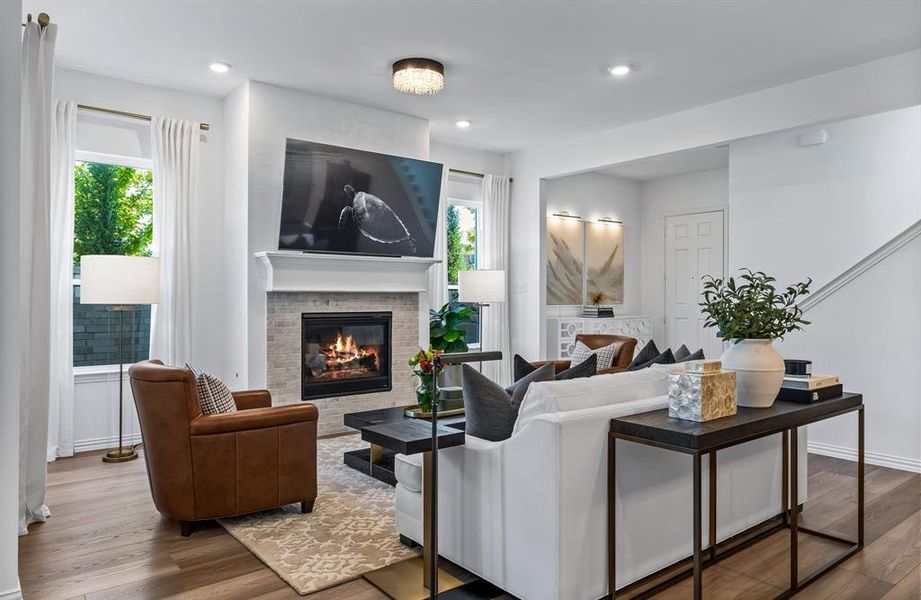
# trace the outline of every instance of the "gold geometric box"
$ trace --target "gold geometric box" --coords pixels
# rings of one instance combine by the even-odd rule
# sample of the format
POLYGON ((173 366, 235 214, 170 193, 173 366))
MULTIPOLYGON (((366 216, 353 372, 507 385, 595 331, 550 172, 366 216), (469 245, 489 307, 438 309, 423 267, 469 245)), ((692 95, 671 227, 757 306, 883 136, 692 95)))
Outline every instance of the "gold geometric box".
POLYGON ((736 414, 736 371, 722 371, 720 361, 706 361, 706 363, 716 363, 715 367, 711 364, 693 364, 687 369, 681 365, 676 365, 670 377, 669 394, 669 417, 702 422, 736 414))

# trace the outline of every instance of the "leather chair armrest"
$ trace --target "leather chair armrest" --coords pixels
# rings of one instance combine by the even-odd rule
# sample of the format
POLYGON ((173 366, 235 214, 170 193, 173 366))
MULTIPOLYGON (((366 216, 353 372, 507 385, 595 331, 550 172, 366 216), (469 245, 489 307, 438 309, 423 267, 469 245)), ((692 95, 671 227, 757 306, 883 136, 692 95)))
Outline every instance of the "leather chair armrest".
POLYGON ((571 360, 556 360, 552 361, 537 361, 531 362, 531 365, 538 368, 548 363, 552 363, 555 365, 554 369, 555 373, 559 373, 569 368, 571 364, 571 360))
POLYGON ((606 369, 602 369, 596 372, 596 375, 607 374, 626 372, 627 369, 624 367, 610 367, 606 369))
POLYGON ((268 428, 303 422, 316 421, 319 413, 313 404, 298 404, 267 408, 258 408, 214 415, 201 415, 190 422, 190 435, 207 435, 238 432, 248 430, 268 428))
POLYGON ((250 390, 246 391, 231 392, 238 410, 244 410, 260 408, 266 408, 271 406, 271 394, 266 390, 250 390))

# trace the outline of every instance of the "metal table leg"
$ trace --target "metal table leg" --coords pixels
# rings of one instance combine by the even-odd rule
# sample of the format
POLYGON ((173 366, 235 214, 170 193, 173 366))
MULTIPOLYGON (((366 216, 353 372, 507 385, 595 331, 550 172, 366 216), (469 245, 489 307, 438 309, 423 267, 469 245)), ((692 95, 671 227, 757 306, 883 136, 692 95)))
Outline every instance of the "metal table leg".
POLYGON ((702 531, 702 508, 701 455, 694 453, 693 458, 693 571, 693 594, 694 600, 702 600, 702 559, 701 555, 702 531))
POLYGON ((607 483, 608 497, 607 508, 608 530, 608 594, 611 600, 616 599, 616 531, 615 498, 616 470, 616 437, 608 435, 608 466, 607 471, 608 479, 607 483))
POLYGON ((798 450, 798 429, 794 426, 790 431, 790 512, 790 589, 795 590, 799 587, 798 570, 798 450))
POLYGON ((709 467, 709 517, 708 521, 709 531, 709 535, 710 561, 716 561, 717 529, 717 465, 716 450, 709 453, 708 465, 709 467))

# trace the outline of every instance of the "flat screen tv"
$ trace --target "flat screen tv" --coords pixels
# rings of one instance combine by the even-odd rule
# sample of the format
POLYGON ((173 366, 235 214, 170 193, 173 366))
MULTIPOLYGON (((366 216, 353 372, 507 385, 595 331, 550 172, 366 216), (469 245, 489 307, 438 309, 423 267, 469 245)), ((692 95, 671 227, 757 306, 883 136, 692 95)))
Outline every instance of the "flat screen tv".
POLYGON ((360 254, 432 257, 441 187, 442 164, 291 139, 287 139, 279 241, 279 249, 360 254))

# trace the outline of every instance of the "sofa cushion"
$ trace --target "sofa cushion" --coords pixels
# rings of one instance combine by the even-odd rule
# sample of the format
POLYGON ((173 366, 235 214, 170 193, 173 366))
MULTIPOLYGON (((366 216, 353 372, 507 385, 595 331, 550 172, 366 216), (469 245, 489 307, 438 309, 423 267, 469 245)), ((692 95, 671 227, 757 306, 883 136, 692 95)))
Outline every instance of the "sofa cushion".
MULTIPOLYGON (((554 379, 559 380, 572 379, 594 375, 597 370, 597 354, 592 354, 588 359, 578 364, 572 366, 560 372, 555 374, 554 379)), ((532 372, 538 368, 533 365, 518 354, 514 354, 513 374, 516 382, 532 372)))
POLYGON ((495 383, 467 364, 462 365, 462 379, 466 421, 465 432, 469 435, 491 441, 501 441, 510 437, 517 418, 520 404, 532 382, 552 382, 554 373, 554 363, 547 363, 526 376, 507 389, 495 383))
POLYGON ((596 370, 599 371, 610 368, 613 363, 614 355, 619 345, 617 342, 600 348, 592 349, 580 341, 576 341, 574 349, 571 355, 571 365, 577 365, 587 360, 593 354, 597 356, 596 370))
POLYGON ((633 359, 626 369, 629 371, 636 370, 641 366, 659 355, 660 353, 653 340, 650 340, 633 359))
POLYGON ((186 363, 186 368, 191 371, 195 380, 198 399, 203 413, 207 415, 230 413, 238 411, 231 390, 219 379, 186 363))
POLYGON ((642 371, 616 373, 599 375, 589 378, 561 381, 542 382, 531 385, 522 402, 514 428, 513 433, 519 432, 532 420, 544 414, 571 411, 649 398, 668 394, 669 380, 669 373, 657 370, 647 369, 642 371))
POLYGON ((398 482, 406 488, 415 492, 422 492, 422 453, 410 455, 396 454, 394 458, 394 473, 398 482))
POLYGON ((637 366, 632 370, 641 370, 657 364, 664 364, 668 365, 673 364, 676 362, 671 349, 666 350, 651 360, 643 364, 637 366))

